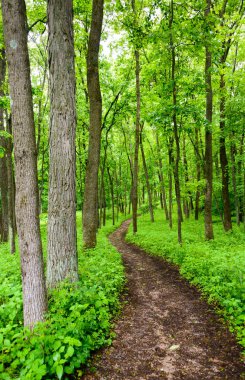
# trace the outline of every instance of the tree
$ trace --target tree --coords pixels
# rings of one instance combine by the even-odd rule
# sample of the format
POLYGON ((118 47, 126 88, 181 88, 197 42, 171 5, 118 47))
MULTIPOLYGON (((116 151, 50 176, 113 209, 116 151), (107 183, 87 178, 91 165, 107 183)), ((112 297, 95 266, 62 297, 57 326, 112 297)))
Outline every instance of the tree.
MULTIPOLYGON (((134 53, 135 57, 135 69, 136 91, 136 110, 135 133, 135 141, 134 156, 133 173, 132 196, 132 200, 133 222, 133 232, 136 233, 137 231, 137 217, 138 195, 138 173, 139 167, 138 160, 138 156, 140 140, 140 116, 141 118, 140 111, 141 104, 140 83, 140 59, 139 42, 136 37, 135 44, 135 49, 134 53)), ((132 8, 136 25, 138 21, 137 18, 137 12, 135 2, 135 0, 132 0, 132 8)))
POLYGON ((174 20, 174 14, 173 1, 171 0, 170 5, 170 17, 169 21, 170 37, 171 62, 171 68, 172 90, 173 108, 172 115, 174 134, 175 141, 176 147, 176 158, 174 168, 175 189, 177 203, 178 217, 178 240, 181 245, 182 241, 182 227, 181 229, 182 217, 181 198, 180 189, 179 170, 180 154, 180 150, 179 133, 178 129, 176 109, 177 103, 177 90, 175 74, 176 62, 176 53, 173 38, 173 33, 172 28, 174 20))
POLYGON ((146 160, 142 136, 143 132, 143 124, 142 127, 140 131, 140 145, 142 160, 144 171, 146 183, 147 190, 148 196, 149 211, 151 220, 151 222, 154 222, 154 215, 152 197, 152 193, 150 185, 149 175, 146 160))
POLYGON ((74 44, 72 18, 72 0, 63 1, 61 0, 48 0, 49 51, 50 91, 51 98, 50 125, 50 158, 49 181, 48 226, 48 249, 47 272, 47 282, 49 287, 54 287, 61 281, 68 279, 71 281, 78 281, 78 264, 76 246, 76 192, 75 179, 76 171, 75 148, 76 115, 75 98, 74 44))
POLYGON ((24 316, 24 325, 32 327, 39 321, 44 319, 47 308, 47 301, 45 285, 41 238, 40 235, 40 226, 38 212, 38 195, 36 149, 32 97, 30 74, 30 65, 27 45, 26 14, 26 9, 24 0, 2 0, 2 9, 4 29, 4 35, 9 75, 10 93, 12 105, 12 119, 14 142, 16 197, 16 209, 17 227, 21 260, 24 316))
MULTIPOLYGON (((206 99, 206 115, 205 138, 205 177, 206 181, 205 198, 205 236, 208 241, 214 238, 212 220, 212 195, 213 173, 212 142, 212 119, 213 105, 212 82, 212 77, 211 73, 212 63, 212 55, 208 41, 205 47, 205 77, 206 99)), ((211 0, 206 0, 205 18, 208 26, 209 24, 209 16, 211 8, 211 0)))
POLYGON ((103 10, 104 0, 93 0, 92 15, 91 28, 89 37, 87 63, 87 80, 89 100, 90 110, 89 108, 90 122, 89 135, 88 156, 86 170, 83 211, 83 240, 85 248, 93 248, 96 244, 96 234, 98 226, 98 175, 100 158, 102 107, 102 102, 99 77, 99 51, 103 17, 103 10))
MULTIPOLYGON (((0 159, 0 183, 1 205, 1 242, 8 242, 8 185, 7 164, 6 153, 7 149, 7 145, 6 138, 0 136, 0 145, 4 150, 3 156, 0 159)), ((4 95, 3 87, 4 85, 6 68, 5 51, 3 47, 0 53, 0 97, 2 98, 4 95)), ((2 105, 0 108, 0 131, 5 131, 4 126, 4 110, 2 105)))

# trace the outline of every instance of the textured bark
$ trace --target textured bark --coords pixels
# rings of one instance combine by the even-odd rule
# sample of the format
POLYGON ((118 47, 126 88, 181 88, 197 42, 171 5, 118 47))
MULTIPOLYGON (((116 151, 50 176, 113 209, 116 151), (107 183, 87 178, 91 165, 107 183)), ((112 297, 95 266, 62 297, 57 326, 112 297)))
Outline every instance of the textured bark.
MULTIPOLYGON (((1 219, 2 217, 1 226, 1 242, 8 242, 8 186, 7 163, 7 158, 6 154, 7 148, 7 142, 4 137, 0 137, 0 146, 5 149, 5 153, 4 157, 0 158, 0 182, 1 204, 1 219)), ((3 86, 5 78, 6 69, 6 65, 5 50, 1 48, 0 55, 0 97, 4 96, 3 86)), ((4 115, 3 108, 0 107, 0 130, 4 131, 4 115)))
MULTIPOLYGON (((140 144, 142 159, 144 171, 146 183, 148 196, 148 201, 149 207, 150 217, 152 224, 154 221, 154 213, 153 208, 152 195, 149 178, 148 170, 145 156, 143 144, 142 139, 142 134, 140 137, 140 144)), ((144 204, 144 201, 143 202, 144 204)))
POLYGON ((138 196, 138 155, 139 149, 140 127, 140 55, 138 50, 136 50, 135 53, 135 58, 136 68, 135 72, 136 78, 136 96, 137 106, 136 113, 135 136, 135 145, 134 156, 133 175, 132 198, 133 223, 133 233, 137 233, 137 218, 138 196))
MULTIPOLYGON (((15 253, 16 248, 15 243, 15 237, 16 233, 15 224, 15 199, 14 182, 14 178, 13 165, 12 158, 13 144, 11 139, 8 139, 8 143, 6 157, 7 165, 8 187, 8 222, 9 238, 10 252, 11 254, 15 253)), ((10 117, 7 121, 7 132, 11 133, 12 135, 12 130, 11 119, 10 117)))
MULTIPOLYGON (((205 197, 205 237, 208 241, 214 238, 213 230, 212 217, 212 193, 213 171, 212 144, 212 109, 213 105, 212 82, 211 76, 212 58, 212 54, 207 44, 205 50, 205 77, 206 99, 206 124, 205 133, 205 178, 206 182, 205 197)), ((209 16, 211 5, 211 0, 206 0, 205 19, 209 16)))
POLYGON ((91 28, 89 37, 87 63, 87 79, 90 110, 90 123, 89 136, 88 157, 86 171, 83 212, 83 240, 85 248, 93 248, 96 244, 96 235, 98 224, 98 212, 97 208, 98 202, 98 174, 100 158, 101 133, 102 115, 102 102, 99 77, 99 50, 103 18, 103 0, 93 0, 91 28))
POLYGON ((36 148, 32 96, 30 76, 30 68, 27 44, 27 36, 26 25, 27 25, 25 4, 24 0, 2 0, 2 6, 6 54, 9 71, 10 94, 12 103, 12 120, 14 140, 15 171, 16 191, 16 214, 19 245, 21 256, 22 283, 24 310, 24 325, 32 327, 37 322, 44 319, 44 315, 47 309, 47 304, 40 233, 40 227, 38 213, 38 194, 36 148))
POLYGON ((41 169, 39 187, 39 214, 41 214, 43 210, 42 207, 42 196, 44 188, 45 167, 45 155, 49 147, 45 148, 45 144, 43 141, 42 145, 42 149, 39 149, 39 157, 41 153, 41 169))
POLYGON ((49 287, 54 287, 61 281, 68 279, 71 281, 78 281, 78 267, 76 245, 76 198, 75 179, 76 173, 75 142, 76 124, 74 47, 72 16, 73 12, 72 4, 72 0, 48 0, 49 51, 49 63, 51 104, 50 116, 50 157, 49 180, 48 229, 48 248, 47 271, 47 282, 49 287))

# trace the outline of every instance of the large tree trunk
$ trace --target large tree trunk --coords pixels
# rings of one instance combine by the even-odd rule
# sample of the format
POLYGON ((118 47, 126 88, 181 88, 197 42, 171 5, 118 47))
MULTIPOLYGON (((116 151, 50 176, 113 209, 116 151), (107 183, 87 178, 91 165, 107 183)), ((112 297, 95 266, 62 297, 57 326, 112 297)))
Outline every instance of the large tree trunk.
POLYGON ((10 94, 12 102, 12 120, 14 140, 15 169, 16 189, 16 209, 17 227, 19 239, 19 245, 21 256, 22 282, 24 310, 24 325, 32 327, 37 322, 44 319, 44 316, 47 309, 47 301, 45 285, 39 217, 38 214, 38 193, 37 172, 36 149, 32 94, 30 76, 30 66, 27 46, 26 13, 25 4, 24 0, 2 0, 2 7, 6 53, 9 71, 10 94))
POLYGON ((78 266, 76 246, 76 196, 75 179, 76 171, 75 140, 76 124, 74 46, 72 17, 73 13, 72 0, 48 0, 49 51, 50 91, 51 96, 50 139, 49 195, 48 214, 48 248, 47 271, 47 282, 49 287, 54 287, 61 281, 68 279, 71 281, 78 281, 78 266))
POLYGON ((85 248, 93 248, 96 244, 96 235, 98 224, 98 174, 100 158, 101 133, 102 111, 102 102, 99 77, 99 50, 103 18, 103 0, 93 0, 92 17, 91 28, 89 37, 87 63, 87 79, 90 109, 90 123, 89 136, 88 157, 86 171, 83 212, 83 240, 85 248))
MULTIPOLYGON (((1 219, 2 217, 1 224, 1 242, 8 242, 8 187, 7 164, 7 158, 6 154, 7 148, 7 143, 5 137, 0 137, 0 146, 5 149, 5 153, 4 157, 0 158, 0 183, 1 205, 1 219)), ((4 84, 6 69, 5 50, 1 48, 0 55, 0 97, 4 96, 3 86, 4 84)), ((0 131, 4 131, 4 111, 2 107, 0 107, 0 131)))
MULTIPOLYGON (((212 60, 212 55, 210 50, 207 45, 205 48, 206 55, 205 66, 205 77, 206 99, 206 118, 207 124, 205 130, 205 177, 206 181, 205 198, 205 239, 210 240, 214 238, 212 220, 212 193, 213 171, 212 144, 212 105, 213 101, 212 88, 211 74, 212 60)), ((210 12, 211 4, 211 0, 206 0, 205 18, 208 18, 210 12)))

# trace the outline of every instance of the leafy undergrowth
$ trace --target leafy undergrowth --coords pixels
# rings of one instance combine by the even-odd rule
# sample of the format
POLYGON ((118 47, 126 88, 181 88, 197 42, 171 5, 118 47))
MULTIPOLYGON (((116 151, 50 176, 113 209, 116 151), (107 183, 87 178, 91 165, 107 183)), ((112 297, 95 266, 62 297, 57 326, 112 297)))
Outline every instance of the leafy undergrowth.
POLYGON ((191 219, 183 222, 183 244, 181 247, 177 242, 176 221, 172 231, 169 229, 168 224, 164 219, 162 211, 156 209, 155 214, 156 219, 155 223, 151 223, 148 215, 144 215, 138 219, 138 232, 134 236, 131 228, 127 236, 127 240, 143 248, 147 251, 155 255, 164 257, 170 262, 178 265, 180 269, 180 273, 203 292, 210 302, 212 302, 219 306, 218 309, 224 320, 229 323, 231 331, 236 333, 239 342, 245 349, 245 233, 236 226, 233 227, 233 232, 228 233, 224 233, 223 228, 220 222, 216 220, 214 224, 214 229, 215 239, 212 241, 204 241, 204 226, 203 219, 197 222, 191 219))
MULTIPOLYGON (((23 329, 22 320, 22 297, 19 258, 18 254, 11 256, 8 252, 8 246, 3 243, 0 247, 0 376, 1 380, 10 379, 32 380, 45 379, 67 379, 71 374, 75 374, 82 364, 86 363, 92 351, 111 342, 112 337, 111 328, 111 319, 119 309, 119 295, 124 283, 124 272, 121 257, 108 241, 107 236, 115 228, 110 225, 99 232, 97 249, 86 251, 79 249, 79 266, 80 282, 74 285, 65 282, 60 288, 53 291, 49 294, 49 312, 46 322, 37 326, 33 332, 23 329)), ((78 214, 78 247, 82 247, 81 236, 81 214, 78 214)), ((41 224, 44 247, 46 240, 46 218, 44 215, 41 224)))

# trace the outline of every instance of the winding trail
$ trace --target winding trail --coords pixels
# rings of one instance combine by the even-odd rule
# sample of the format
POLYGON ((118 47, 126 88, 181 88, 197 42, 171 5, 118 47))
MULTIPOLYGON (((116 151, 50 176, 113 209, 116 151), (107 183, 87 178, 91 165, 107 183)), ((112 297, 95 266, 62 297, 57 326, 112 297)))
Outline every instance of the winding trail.
POLYGON ((116 332, 117 336, 111 347, 104 350, 95 358, 93 364, 97 369, 95 373, 89 373, 83 376, 82 380, 159 380, 163 379, 172 380, 184 379, 189 380, 227 379, 228 380, 243 379, 242 374, 245 370, 240 358, 240 351, 233 337, 219 321, 217 316, 208 304, 201 299, 200 293, 178 274, 177 269, 160 258, 150 256, 139 248, 125 242, 124 238, 130 221, 126 221, 110 237, 110 241, 122 254, 128 280, 127 303, 119 320, 116 325, 116 332))

